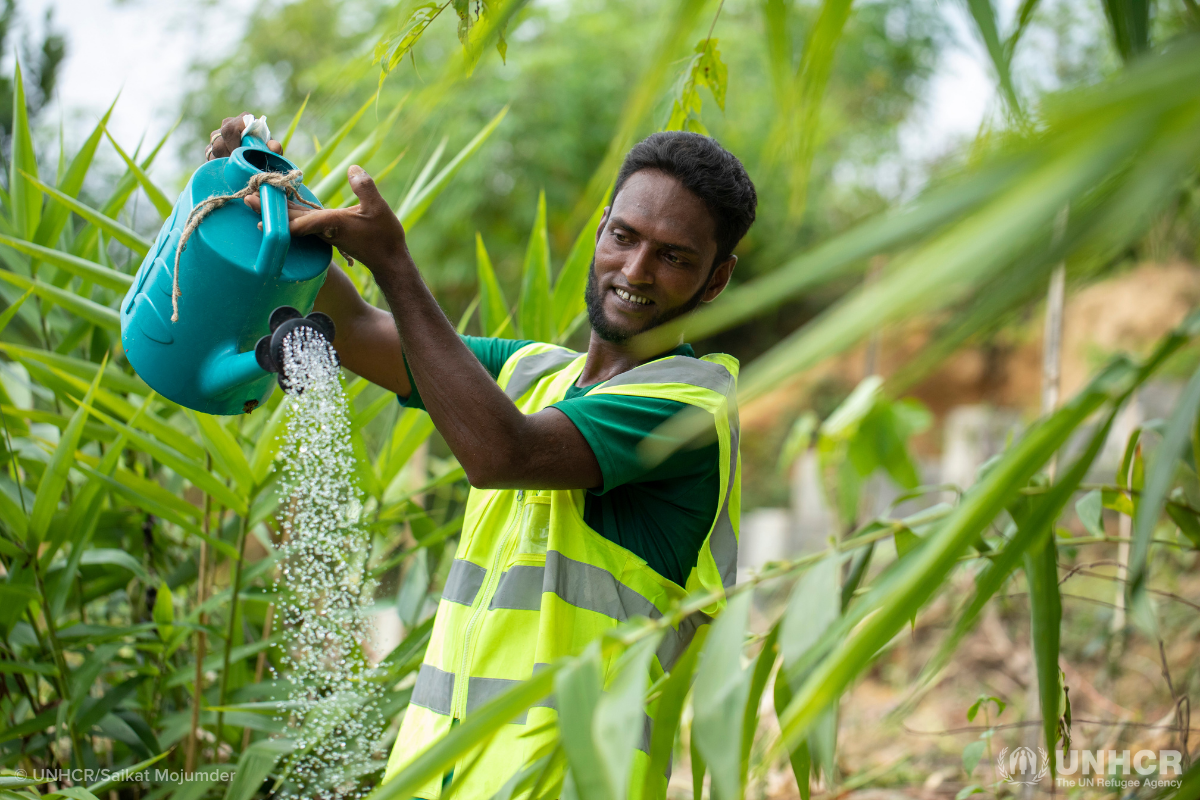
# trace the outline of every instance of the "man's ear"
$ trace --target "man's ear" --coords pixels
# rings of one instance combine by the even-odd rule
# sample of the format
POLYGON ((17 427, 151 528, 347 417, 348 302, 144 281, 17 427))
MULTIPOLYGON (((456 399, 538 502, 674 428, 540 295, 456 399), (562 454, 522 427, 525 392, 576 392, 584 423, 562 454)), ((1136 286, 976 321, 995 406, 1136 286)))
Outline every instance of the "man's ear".
POLYGON ((611 205, 604 208, 603 214, 596 231, 596 243, 598 243, 610 215, 612 206, 611 205))
POLYGON ((726 259, 719 263, 713 271, 701 302, 711 302, 726 288, 738 259, 736 255, 731 255, 726 259))

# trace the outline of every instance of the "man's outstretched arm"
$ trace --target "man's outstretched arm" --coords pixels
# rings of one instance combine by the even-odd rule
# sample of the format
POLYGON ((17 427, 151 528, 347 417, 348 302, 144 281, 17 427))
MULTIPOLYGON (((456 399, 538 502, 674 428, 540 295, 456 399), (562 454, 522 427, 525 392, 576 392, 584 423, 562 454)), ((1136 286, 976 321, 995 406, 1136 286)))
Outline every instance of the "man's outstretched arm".
POLYGON ((404 355, 428 413, 464 469, 472 485, 482 488, 570 489, 601 486, 603 480, 598 461, 584 437, 564 414, 552 407, 528 416, 519 411, 460 338, 425 284, 408 251, 402 226, 367 174, 356 165, 349 168, 349 184, 361 202, 351 208, 322 210, 290 209, 292 235, 316 235, 368 266, 394 314, 374 313, 354 306, 355 301, 366 305, 343 272, 330 273, 322 304, 331 317, 357 320, 346 334, 339 330, 336 344, 347 368, 405 397, 411 392, 399 355, 404 355), (380 328, 387 316, 393 317, 398 342, 383 334, 380 328), (381 352, 375 353, 369 342, 379 343, 381 352))

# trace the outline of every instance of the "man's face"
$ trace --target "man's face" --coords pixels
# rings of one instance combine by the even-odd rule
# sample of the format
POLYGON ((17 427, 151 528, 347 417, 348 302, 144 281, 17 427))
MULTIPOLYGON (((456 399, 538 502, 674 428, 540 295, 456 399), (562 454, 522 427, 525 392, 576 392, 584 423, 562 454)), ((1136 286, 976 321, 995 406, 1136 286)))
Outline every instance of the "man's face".
POLYGON ((646 169, 630 175, 601 222, 585 295, 590 324, 600 338, 617 344, 694 309, 702 302, 713 300, 725 288, 737 258, 732 256, 713 267, 717 251, 713 221, 703 201, 674 178, 658 170, 646 169))

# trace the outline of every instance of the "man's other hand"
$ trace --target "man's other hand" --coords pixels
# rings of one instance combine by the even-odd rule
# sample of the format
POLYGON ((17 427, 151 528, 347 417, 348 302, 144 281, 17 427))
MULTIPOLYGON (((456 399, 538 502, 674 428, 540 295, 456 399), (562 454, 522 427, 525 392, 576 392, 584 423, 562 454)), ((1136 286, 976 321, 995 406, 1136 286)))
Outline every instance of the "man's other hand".
MULTIPOLYGON (((211 132, 210 137, 210 143, 205 152, 205 161, 230 156, 234 150, 241 146, 241 140, 245 125, 243 118, 250 112, 224 119, 220 128, 211 132)), ((282 145, 278 141, 271 139, 266 143, 268 148, 275 153, 282 155, 283 151, 282 145)))
MULTIPOLYGON (((344 254, 362 263, 380 278, 378 270, 389 267, 393 258, 407 253, 404 231, 400 222, 379 192, 372 178, 358 164, 348 167, 349 185, 359 200, 359 204, 347 208, 315 210, 289 201, 290 232, 294 236, 314 235, 337 248, 344 254)), ((243 201, 253 210, 260 213, 260 202, 257 195, 248 195, 243 201)))

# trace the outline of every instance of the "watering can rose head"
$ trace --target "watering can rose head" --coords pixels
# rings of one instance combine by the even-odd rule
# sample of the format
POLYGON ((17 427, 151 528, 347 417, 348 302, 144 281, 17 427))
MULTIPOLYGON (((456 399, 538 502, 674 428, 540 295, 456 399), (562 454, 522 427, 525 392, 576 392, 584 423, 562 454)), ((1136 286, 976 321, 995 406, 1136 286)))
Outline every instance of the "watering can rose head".
POLYGON ((326 277, 332 248, 315 236, 293 235, 289 230, 288 201, 314 209, 322 208, 295 165, 283 156, 280 144, 271 138, 264 119, 245 115, 226 119, 210 137, 205 163, 193 174, 134 279, 121 307, 122 341, 127 358, 142 379, 162 395, 186 407, 212 414, 247 413, 267 399, 275 383, 273 374, 262 367, 254 354, 257 341, 271 332, 268 321, 273 310, 285 305, 307 315, 326 277), (251 196, 257 201, 252 206, 240 201, 251 196))

